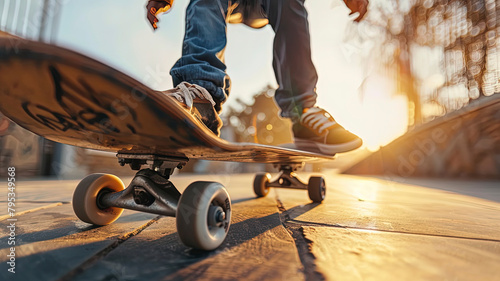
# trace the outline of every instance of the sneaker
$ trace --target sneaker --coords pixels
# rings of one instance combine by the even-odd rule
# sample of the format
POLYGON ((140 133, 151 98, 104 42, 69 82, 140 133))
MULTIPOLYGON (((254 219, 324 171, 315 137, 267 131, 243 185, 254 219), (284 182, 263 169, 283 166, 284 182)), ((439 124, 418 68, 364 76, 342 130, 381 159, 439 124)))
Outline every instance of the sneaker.
POLYGON ((330 114, 325 110, 318 107, 314 107, 304 109, 304 112, 299 121, 293 124, 294 143, 298 149, 312 151, 330 155, 338 153, 350 151, 360 147, 362 144, 362 140, 357 136, 351 133, 338 124, 330 114))
POLYGON ((220 129, 222 126, 222 121, 214 107, 216 104, 211 95, 206 89, 198 85, 185 82, 181 82, 176 88, 161 92, 173 98, 185 108, 217 136, 220 136, 220 129))

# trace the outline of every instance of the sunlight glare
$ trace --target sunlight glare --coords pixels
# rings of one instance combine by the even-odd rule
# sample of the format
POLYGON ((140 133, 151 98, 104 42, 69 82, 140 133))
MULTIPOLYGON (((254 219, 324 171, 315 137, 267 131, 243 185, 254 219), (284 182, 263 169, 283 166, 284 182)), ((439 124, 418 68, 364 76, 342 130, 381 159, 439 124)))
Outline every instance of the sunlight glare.
POLYGON ((394 95, 395 91, 393 82, 391 83, 390 79, 378 75, 375 77, 368 78, 365 84, 362 100, 358 106, 354 108, 356 111, 351 114, 356 117, 349 128, 355 133, 363 139, 365 145, 369 150, 374 151, 378 150, 380 146, 386 145, 401 135, 406 132, 408 124, 407 102, 407 98, 401 95, 394 95))

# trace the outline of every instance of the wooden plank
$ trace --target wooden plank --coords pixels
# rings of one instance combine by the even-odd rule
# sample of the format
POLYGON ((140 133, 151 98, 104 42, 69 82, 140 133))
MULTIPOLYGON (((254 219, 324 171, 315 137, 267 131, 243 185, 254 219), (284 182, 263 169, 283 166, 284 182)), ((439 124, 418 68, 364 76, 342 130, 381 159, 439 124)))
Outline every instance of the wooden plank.
MULTIPOLYGON (((235 177, 214 174, 197 176, 188 175, 174 177, 174 181, 181 191, 192 181, 201 180, 219 181, 227 186, 233 201, 233 222, 228 236, 222 247, 213 252, 202 252, 190 250, 183 245, 177 236, 174 218, 164 217, 158 220, 152 215, 127 210, 115 223, 102 227, 95 227, 79 221, 74 215, 70 203, 48 209, 31 212, 20 216, 16 226, 16 238, 19 243, 16 247, 16 255, 17 271, 16 275, 8 275, 6 262, 8 250, 7 244, 8 234, 6 230, 7 222, 0 222, 0 236, 1 254, 0 279, 15 278, 12 280, 53 280, 61 278, 84 280, 114 277, 142 279, 147 278, 194 279, 198 278, 219 279, 246 277, 250 280, 277 279, 303 280, 302 268, 293 240, 281 224, 275 201, 272 197, 255 200, 251 187, 252 176, 235 177)), ((62 200, 70 200, 75 181, 52 181, 50 182, 32 182, 22 190, 28 198, 39 200, 47 200, 52 192, 59 193, 52 195, 62 200)))
MULTIPOLYGON (((17 177, 15 193, 16 193, 16 199, 15 204, 16 215, 18 216, 31 211, 54 207, 64 204, 69 204, 71 200, 74 188, 75 188, 80 180, 68 181, 53 180, 41 181, 27 181, 22 178, 17 177)), ((7 208, 0 208, 0 221, 8 217, 7 208)), ((1 200, 0 203, 6 206, 7 202, 6 200, 1 200)), ((7 182, 0 182, 0 186, 7 186, 7 182)))
POLYGON ((292 221, 298 223, 338 226, 352 228, 441 236, 472 238, 490 240, 500 240, 500 203, 450 192, 412 185, 403 184, 365 177, 332 175, 326 177, 327 189, 326 199, 323 204, 310 204, 304 193, 299 192, 278 190, 280 198, 292 221))
POLYGON ((466 239, 459 239, 419 235, 415 235, 325 227, 316 227, 304 226, 303 231, 305 238, 311 241, 311 251, 315 258, 316 269, 325 276, 327 280, 500 280, 500 271, 497 267, 500 263, 500 243, 466 239))
MULTIPOLYGON (((12 215, 8 214, 0 216, 0 221, 7 220, 7 219, 21 216, 31 212, 34 212, 51 208, 63 205, 65 203, 61 202, 57 202, 48 204, 44 203, 40 204, 41 203, 22 202, 24 201, 19 202, 19 200, 16 205, 16 211, 15 215, 12 215)), ((8 204, 7 203, 7 201, 0 201, 0 203, 8 204)), ((5 210, 5 213, 7 213, 7 210, 5 210)))
POLYGON ((69 203, 55 207, 31 212, 17 217, 16 228, 16 265, 17 270, 15 276, 7 272, 7 254, 10 248, 7 243, 9 235, 7 227, 9 222, 0 220, 0 264, 0 280, 54 280, 63 275, 91 257, 115 243, 128 234, 142 228, 156 216, 148 214, 126 211, 116 222, 111 225, 100 227, 95 227, 77 220, 69 203))

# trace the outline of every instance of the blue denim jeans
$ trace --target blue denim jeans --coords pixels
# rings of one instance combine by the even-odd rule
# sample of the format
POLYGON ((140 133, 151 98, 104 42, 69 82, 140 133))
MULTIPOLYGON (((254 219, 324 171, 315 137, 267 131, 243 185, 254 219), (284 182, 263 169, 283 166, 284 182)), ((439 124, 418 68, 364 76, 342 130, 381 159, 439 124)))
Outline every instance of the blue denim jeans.
MULTIPOLYGON (((300 117, 303 108, 315 106, 316 100, 316 93, 317 73, 311 59, 310 39, 307 12, 304 6, 304 0, 258 0, 260 4, 253 13, 262 16, 272 27, 275 32, 273 51, 273 67, 279 87, 275 94, 275 99, 281 110, 281 116, 293 119, 300 117)), ((174 86, 184 81, 200 85, 208 90, 212 95, 217 104, 216 110, 220 111, 222 105, 230 93, 231 82, 226 72, 226 66, 224 62, 224 51, 227 43, 226 34, 226 29, 231 13, 245 8, 232 3, 228 0, 191 0, 188 6, 186 14, 186 30, 183 45, 182 56, 176 63, 171 70, 174 86)))

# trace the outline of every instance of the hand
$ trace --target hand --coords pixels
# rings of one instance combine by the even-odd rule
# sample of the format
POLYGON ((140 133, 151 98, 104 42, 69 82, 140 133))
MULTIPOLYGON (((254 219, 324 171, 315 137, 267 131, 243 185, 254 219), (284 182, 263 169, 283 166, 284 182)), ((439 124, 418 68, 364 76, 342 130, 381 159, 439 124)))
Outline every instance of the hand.
POLYGON ((147 18, 150 23, 154 29, 158 28, 157 24, 159 21, 157 17, 158 16, 163 13, 169 11, 172 6, 174 0, 149 0, 147 6, 146 5, 147 11, 147 18))
POLYGON ((357 12, 359 13, 359 15, 355 20, 356 22, 360 22, 363 18, 365 15, 367 11, 367 7, 370 1, 366 0, 343 0, 346 5, 351 11, 352 12, 348 15, 351 15, 357 12))

